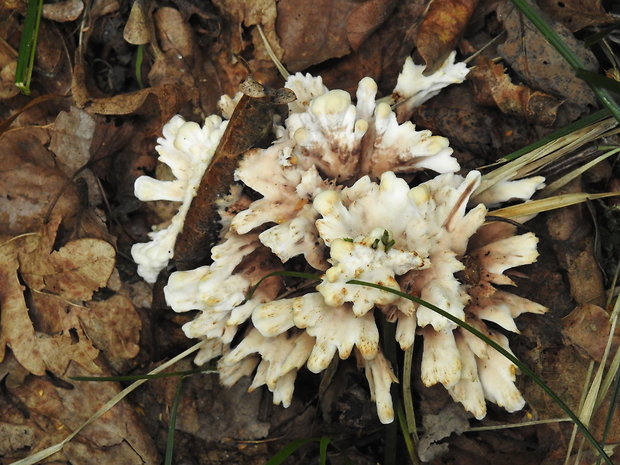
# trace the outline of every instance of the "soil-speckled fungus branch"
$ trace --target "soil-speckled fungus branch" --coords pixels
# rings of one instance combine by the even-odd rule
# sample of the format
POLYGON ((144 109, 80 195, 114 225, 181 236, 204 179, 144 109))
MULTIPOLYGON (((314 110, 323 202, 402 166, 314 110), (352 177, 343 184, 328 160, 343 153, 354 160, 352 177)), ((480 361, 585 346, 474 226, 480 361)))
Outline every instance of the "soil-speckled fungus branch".
MULTIPOLYGON (((444 317, 403 298, 378 289, 348 284, 351 279, 363 280, 411 293, 470 323, 508 350, 507 337, 485 325, 488 320, 508 331, 518 331, 513 319, 523 312, 544 313, 544 307, 494 287, 513 282, 504 271, 536 261, 536 238, 531 234, 515 236, 514 226, 494 223, 483 226, 487 208, 470 200, 481 179, 475 170, 463 177, 454 173, 459 169, 447 139, 417 130, 410 121, 400 124, 389 105, 375 103, 376 83, 368 77, 360 81, 354 104, 350 95, 342 90, 328 90, 317 76, 295 74, 284 85, 294 90, 299 100, 289 104, 289 117, 273 129, 278 137, 268 148, 248 150, 236 171, 236 179, 262 197, 255 201, 246 199, 232 216, 221 210, 223 227, 221 243, 212 249, 213 264, 193 270, 173 273, 165 289, 167 301, 175 311, 199 310, 200 314, 183 328, 188 337, 205 338, 205 348, 196 359, 202 363, 219 355, 220 380, 229 386, 243 376, 254 374, 251 390, 264 384, 274 395, 274 403, 291 404, 297 371, 304 365, 315 374, 326 369, 336 354, 343 360, 353 355, 364 369, 380 420, 387 424, 395 418, 389 386, 398 380, 382 352, 376 320, 379 315, 397 323, 396 339, 403 350, 411 346, 417 333, 423 336, 422 379, 426 385, 443 384, 453 398, 479 419, 486 414, 485 398, 513 412, 525 403, 514 384, 516 370, 513 364, 444 317), (271 270, 282 269, 292 257, 303 257, 308 268, 322 272, 321 284, 297 291, 296 297, 278 298, 283 285, 281 278, 269 278, 247 302, 245 293, 271 270), (430 168, 440 175, 412 187, 396 174, 430 168)), ((446 85, 463 81, 468 69, 451 56, 435 75, 423 76, 423 68, 407 61, 395 94, 403 102, 401 113, 428 99, 446 85)), ((192 153, 212 150, 197 138, 177 156, 184 161, 192 153)), ((139 264, 152 270, 141 274, 148 278, 166 262, 152 254, 139 264)), ((543 180, 528 181, 520 197, 526 199, 543 180)), ((179 189, 173 200, 191 199, 191 194, 179 189)), ((174 118, 164 133, 183 124, 174 118)), ((142 198, 164 198, 164 190, 142 198)), ((185 178, 176 170, 179 183, 185 178)), ((167 135, 159 144, 169 144, 167 135)))

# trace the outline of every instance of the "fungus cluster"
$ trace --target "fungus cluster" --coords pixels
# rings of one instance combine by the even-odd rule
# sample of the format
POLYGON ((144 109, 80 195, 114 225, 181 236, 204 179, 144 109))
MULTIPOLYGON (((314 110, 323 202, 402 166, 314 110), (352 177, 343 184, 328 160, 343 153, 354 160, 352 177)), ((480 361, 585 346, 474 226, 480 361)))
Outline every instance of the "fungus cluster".
MULTIPOLYGON (((516 366, 453 322, 427 308, 383 290, 349 283, 354 278, 416 295, 472 325, 509 351, 506 335, 486 325, 488 321, 508 331, 518 332, 514 319, 522 312, 544 313, 545 307, 495 287, 514 284, 504 271, 536 261, 537 238, 531 233, 516 235, 514 226, 503 223, 484 223, 487 209, 483 202, 497 203, 514 197, 528 199, 543 182, 542 178, 487 192, 487 199, 470 199, 481 181, 477 170, 461 176, 447 139, 417 129, 408 119, 414 106, 420 105, 449 84, 462 82, 468 72, 464 64, 454 62, 454 52, 434 75, 423 76, 424 67, 407 60, 394 94, 398 114, 386 103, 376 103, 377 86, 370 77, 360 80, 355 101, 343 90, 327 90, 320 78, 297 73, 284 84, 295 92, 298 100, 289 104, 289 115, 280 125, 274 123, 275 141, 267 148, 246 151, 235 173, 235 180, 261 196, 257 201, 249 198, 236 186, 219 207, 223 225, 220 242, 211 249, 212 263, 193 270, 173 272, 164 290, 167 302, 177 312, 200 310, 196 318, 182 327, 188 337, 205 340, 195 362, 201 364, 219 356, 220 380, 229 386, 245 375, 254 376, 250 389, 265 385, 273 393, 274 403, 291 404, 297 371, 304 366, 316 374, 326 369, 336 354, 343 360, 353 355, 364 370, 381 422, 394 421, 390 385, 397 381, 389 362, 382 353, 377 322, 379 316, 396 323, 396 339, 403 351, 413 344, 416 333, 424 339, 421 375, 425 385, 443 384, 453 398, 478 419, 486 415, 486 399, 514 412, 525 404, 515 385, 516 366), (290 291, 279 276, 268 277, 248 299, 248 292, 268 273, 283 269, 293 257, 302 257, 309 271, 321 274, 321 283, 290 291), (432 179, 412 186, 397 175, 427 169, 439 173, 432 179)), ((165 182, 142 176, 136 183, 136 196, 142 200, 167 199, 182 203, 168 227, 152 233, 150 243, 133 245, 132 253, 140 275, 151 283, 172 257, 176 237, 182 227, 183 219, 227 123, 216 116, 208 117, 203 127, 175 116, 165 127, 157 148, 161 161, 169 166, 177 180, 165 182)), ((224 99, 227 114, 235 101, 224 99)))

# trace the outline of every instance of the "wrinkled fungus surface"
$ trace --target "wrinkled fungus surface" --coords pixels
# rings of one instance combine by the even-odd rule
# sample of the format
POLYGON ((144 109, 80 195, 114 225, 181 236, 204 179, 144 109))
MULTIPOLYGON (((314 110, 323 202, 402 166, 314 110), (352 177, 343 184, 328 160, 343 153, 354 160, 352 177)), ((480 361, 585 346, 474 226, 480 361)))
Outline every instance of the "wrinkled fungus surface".
MULTIPOLYGON (((503 184, 472 199, 482 180, 475 170, 462 177, 447 139, 417 128, 403 116, 448 85, 463 81, 468 69, 451 55, 435 74, 423 76, 424 67, 407 60, 393 97, 401 104, 398 116, 387 103, 376 103, 377 84, 370 78, 361 79, 355 98, 342 90, 327 90, 320 78, 296 73, 285 85, 296 92, 297 100, 289 104, 289 117, 273 129, 278 138, 267 148, 247 151, 235 172, 235 179, 261 196, 252 202, 236 189, 229 200, 245 206, 233 216, 220 207, 223 229, 221 242, 212 249, 212 263, 194 270, 174 272, 164 290, 168 304, 177 312, 200 310, 198 316, 183 327, 187 336, 205 340, 195 362, 202 363, 219 356, 220 380, 230 386, 243 376, 254 376, 250 389, 265 385, 273 394, 274 403, 291 404, 297 372, 304 367, 316 374, 326 369, 336 355, 343 360, 354 355, 365 373, 380 421, 388 424, 395 418, 389 386, 397 380, 390 362, 383 355, 376 321, 380 315, 397 324, 396 339, 403 351, 413 344, 416 333, 424 337, 421 378, 427 387, 439 383, 476 418, 485 417, 487 400, 514 412, 525 404, 515 385, 516 368, 510 361, 453 322, 427 308, 383 290, 348 283, 352 279, 363 280, 418 296, 482 331, 508 351, 507 336, 487 325, 518 333, 514 319, 523 312, 544 313, 545 307, 495 287, 514 283, 504 272, 537 260, 537 239, 532 233, 515 235, 515 227, 502 223, 484 224, 488 204, 510 199, 512 190, 503 184), (267 273, 284 269, 292 257, 303 257, 309 272, 322 274, 321 283, 299 288, 293 297, 281 296, 286 289, 280 277, 270 277, 246 300, 249 291, 267 273), (436 172, 434 179, 412 186, 398 175, 426 169, 436 172)), ((164 182, 143 176, 136 183, 136 196, 142 200, 166 199, 180 202, 179 212, 167 228, 152 233, 150 243, 135 245, 132 251, 140 275, 152 283, 173 256, 174 243, 196 189, 227 123, 212 115, 202 127, 175 117, 165 127, 159 142, 160 161, 170 166, 177 180, 164 182)), ((544 179, 522 180, 517 198, 528 200, 544 179)), ((225 114, 231 114, 235 100, 224 99, 225 114)))

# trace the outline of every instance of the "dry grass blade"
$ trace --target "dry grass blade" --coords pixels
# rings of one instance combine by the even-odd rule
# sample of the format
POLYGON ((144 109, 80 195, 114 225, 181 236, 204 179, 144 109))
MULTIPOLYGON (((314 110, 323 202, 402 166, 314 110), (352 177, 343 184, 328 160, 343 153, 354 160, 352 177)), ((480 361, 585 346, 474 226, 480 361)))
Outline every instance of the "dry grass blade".
POLYGON ((620 147, 609 151, 605 153, 585 164, 577 168, 550 184, 542 190, 542 195, 545 196, 549 195, 556 191, 595 165, 609 157, 620 152, 620 147))
POLYGON ((607 118, 554 140, 482 176, 482 182, 472 196, 476 196, 502 181, 517 179, 531 175, 550 163, 575 150, 603 136, 617 125, 617 121, 613 118, 607 118))
POLYGON ((619 196, 620 192, 609 192, 600 194, 578 193, 565 194, 546 198, 495 210, 488 213, 489 216, 499 216, 505 218, 516 218, 533 215, 539 213, 553 210, 581 203, 586 201, 615 196, 619 196))

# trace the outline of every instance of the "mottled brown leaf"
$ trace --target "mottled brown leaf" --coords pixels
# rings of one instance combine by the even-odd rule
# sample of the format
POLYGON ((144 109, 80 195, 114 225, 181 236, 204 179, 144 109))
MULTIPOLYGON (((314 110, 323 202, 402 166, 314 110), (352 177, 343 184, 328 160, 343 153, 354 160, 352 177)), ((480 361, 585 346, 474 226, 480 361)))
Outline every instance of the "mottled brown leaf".
POLYGON ((578 31, 589 26, 601 25, 617 21, 617 17, 607 13, 603 8, 601 0, 539 0, 537 4, 554 18, 558 19, 573 32, 578 31))
POLYGON ((426 64, 425 74, 430 74, 440 66, 455 47, 457 41, 463 32, 479 0, 442 0, 431 2, 427 12, 419 27, 416 42, 418 52, 422 57, 426 64))
POLYGON ((295 72, 330 59, 342 57, 359 48, 366 38, 379 26, 383 23, 393 9, 395 2, 387 0, 375 0, 361 3, 353 0, 319 0, 315 2, 308 2, 301 0, 278 2, 277 32, 284 52, 283 61, 289 70, 295 72))
POLYGON ((8 131, 0 136, 0 195, 0 233, 9 234, 18 234, 38 229, 52 202, 60 191, 64 189, 54 208, 55 213, 65 216, 72 214, 77 208, 79 201, 75 188, 71 185, 67 185, 67 179, 55 165, 54 157, 46 147, 49 142, 49 132, 43 128, 27 127, 8 131))
POLYGON ((109 278, 114 268, 115 260, 115 251, 113 246, 101 239, 84 238, 71 241, 55 252, 52 248, 58 224, 53 222, 44 229, 43 235, 27 238, 27 244, 19 250, 20 271, 27 285, 33 289, 52 293, 68 300, 90 300, 94 291, 104 286, 109 278))
POLYGON ((137 355, 140 349, 139 345, 141 321, 132 303, 125 297, 118 294, 104 301, 92 301, 87 304, 86 309, 78 312, 78 317, 83 326, 86 333, 95 346, 104 352, 112 367, 116 368, 122 361, 133 358, 137 355))
MULTIPOLYGON (((594 105, 596 101, 593 93, 584 81, 576 77, 574 71, 554 47, 547 42, 533 24, 526 18, 509 2, 502 2, 497 10, 498 19, 502 22, 506 35, 506 39, 498 48, 500 55, 504 58, 511 69, 517 73, 524 82, 547 93, 562 97, 581 108, 587 105, 594 105)), ((577 40, 567 28, 556 22, 550 22, 552 27, 565 43, 581 61, 586 69, 596 71, 597 67, 594 55, 584 47, 583 43, 577 40)))
POLYGON ((357 51, 366 40, 388 17, 392 12, 397 1, 393 0, 368 0, 352 11, 347 20, 346 29, 348 42, 353 50, 357 51))
POLYGON ((488 106, 497 106, 502 112, 521 116, 536 124, 550 126, 555 122, 558 107, 563 103, 558 99, 543 92, 533 90, 526 86, 513 84, 504 67, 500 64, 495 64, 490 59, 481 56, 476 59, 476 65, 469 74, 468 79, 473 82, 475 92, 474 97, 478 103, 488 106))

